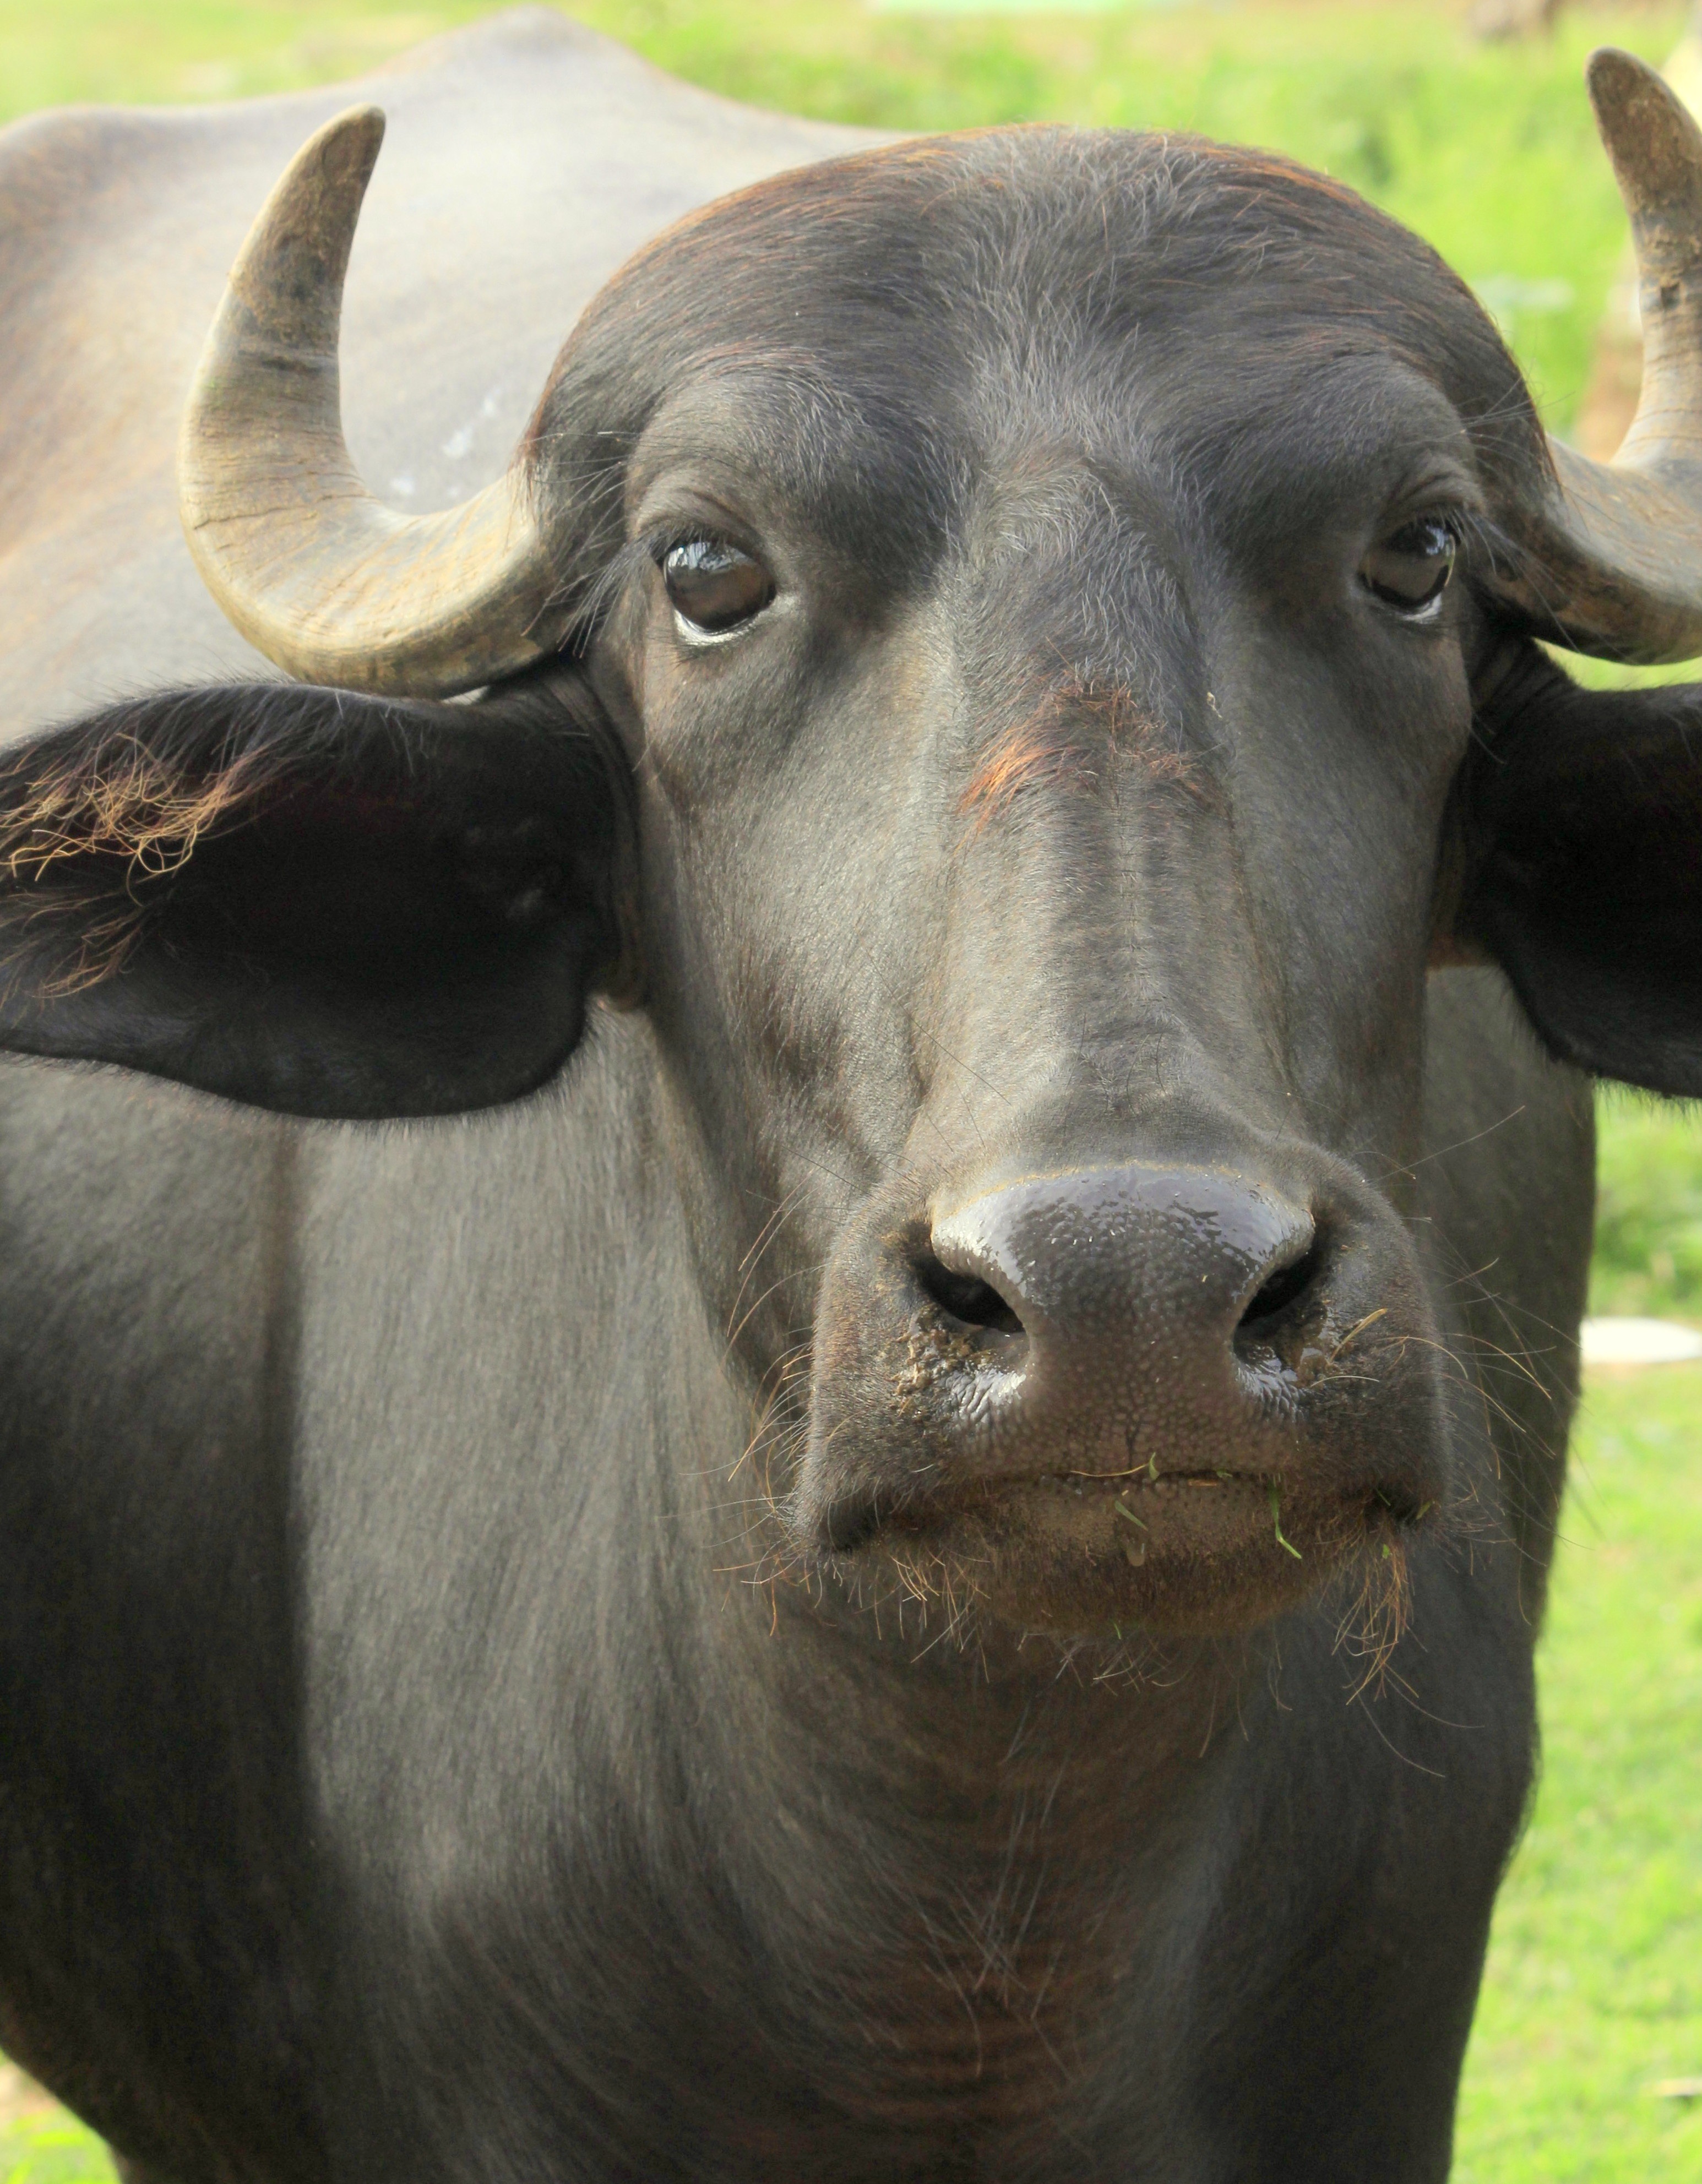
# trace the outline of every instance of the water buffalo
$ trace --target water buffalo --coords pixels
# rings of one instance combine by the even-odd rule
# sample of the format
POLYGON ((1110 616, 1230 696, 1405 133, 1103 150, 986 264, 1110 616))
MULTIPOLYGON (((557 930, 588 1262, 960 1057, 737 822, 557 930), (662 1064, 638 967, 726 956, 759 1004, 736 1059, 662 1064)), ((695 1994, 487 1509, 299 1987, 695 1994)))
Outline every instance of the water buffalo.
POLYGON ((382 123, 338 93, 191 115, 69 115, 0 142, 4 618, 0 1156, 0 2038, 156 2184, 529 2179, 1440 2179, 1492 1903, 1532 1774, 1532 1653, 1562 1465, 1592 1212, 1589 1073, 1702 1091, 1702 715, 1693 691, 1584 692, 1535 640, 1629 660, 1702 652, 1701 137, 1639 64, 1598 55, 1590 81, 1643 253, 1649 376, 1638 426, 1612 466, 1551 445, 1493 326, 1432 253, 1340 186, 1278 159, 1187 139, 1041 129, 872 146, 706 99, 537 11, 431 48, 382 83, 393 130, 349 274, 345 444, 338 363, 343 278, 382 123))

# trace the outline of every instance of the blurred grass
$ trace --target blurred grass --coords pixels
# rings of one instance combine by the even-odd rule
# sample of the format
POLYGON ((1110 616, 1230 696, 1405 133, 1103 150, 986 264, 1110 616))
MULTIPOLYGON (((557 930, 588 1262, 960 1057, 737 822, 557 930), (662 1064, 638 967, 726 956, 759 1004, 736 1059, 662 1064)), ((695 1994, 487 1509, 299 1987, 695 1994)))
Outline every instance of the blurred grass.
POLYGON ((1702 1367, 1593 1378, 1577 1435, 1549 1618, 1538 1656, 1546 1752, 1533 1818, 1502 1893, 1462 2093, 1454 2184, 1695 2184, 1702 2176, 1702 2102, 1660 2099, 1647 2090, 1655 2081, 1702 2074, 1702 1455, 1696 1428, 1702 1405, 1702 1367))
POLYGON ((1702 1318, 1702 1133, 1696 1110, 1617 1089, 1602 1093, 1598 1102, 1599 1137, 1596 1241, 1590 1295, 1591 1312, 1702 1318))
POLYGON ((104 2145, 93 2133, 60 2110, 26 2116, 8 2129, 0 2125, 0 2184, 114 2184, 114 2171, 104 2145))
MULTIPOLYGON (((1626 224, 1581 89, 1583 55, 1603 41, 1660 59, 1677 39, 1677 8, 1578 9, 1547 40, 1480 47, 1466 37, 1456 8, 1391 3, 1183 5, 1083 14, 913 15, 816 0, 587 0, 573 12, 667 68, 733 97, 825 117, 918 131, 1035 118, 1201 131, 1280 149, 1338 174, 1426 237, 1493 303, 1556 430, 1572 417, 1626 224)), ((1639 2089, 1655 2077, 1702 2073, 1702 1922, 1695 1832, 1702 1797, 1702 1462, 1691 1446, 1702 1374, 1683 1370, 1594 1389, 1542 1655, 1549 1761, 1532 1825, 1504 1892, 1463 2099, 1459 2178, 1500 2184, 1680 2184, 1702 2177, 1702 2106, 1657 2103, 1639 2089)), ((0 122, 43 105, 81 100, 197 101, 291 89, 359 73, 488 8, 461 0, 423 8, 313 0, 0 0, 0 122)), ((1702 1317, 1702 1134, 1687 1112, 1614 1094, 1602 1101, 1601 1200, 1591 1309, 1702 1317)), ((109 2175, 98 2141, 52 2114, 0 2126, 0 2184, 79 2184, 109 2175)), ((1625 679, 1586 662, 1586 680, 1625 679)))

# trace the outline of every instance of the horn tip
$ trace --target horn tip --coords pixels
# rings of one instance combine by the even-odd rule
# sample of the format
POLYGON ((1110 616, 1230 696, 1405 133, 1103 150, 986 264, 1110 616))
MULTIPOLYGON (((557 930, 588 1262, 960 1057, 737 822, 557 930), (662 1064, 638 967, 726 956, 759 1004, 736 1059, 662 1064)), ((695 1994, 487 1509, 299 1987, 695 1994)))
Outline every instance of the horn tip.
POLYGON ((1635 223, 1659 199, 1669 198, 1686 207, 1686 227, 1694 227, 1702 204, 1702 134, 1688 108, 1661 74, 1635 56, 1620 48, 1603 46, 1591 53, 1586 64, 1587 82, 1597 125, 1635 223))
POLYGON ((328 156, 347 162, 368 176, 377 158, 386 131, 386 111, 376 103, 365 103, 348 108, 330 118, 315 131, 298 156, 298 164, 319 164, 328 156))
POLYGON ((1599 123, 1605 134, 1640 97, 1652 94, 1663 106, 1675 103, 1674 95, 1657 70, 1624 48, 1606 45, 1593 49, 1585 64, 1586 84, 1599 123))
POLYGON ((364 102, 343 110, 325 125, 327 130, 354 132, 382 140, 386 125, 386 110, 375 103, 364 102))

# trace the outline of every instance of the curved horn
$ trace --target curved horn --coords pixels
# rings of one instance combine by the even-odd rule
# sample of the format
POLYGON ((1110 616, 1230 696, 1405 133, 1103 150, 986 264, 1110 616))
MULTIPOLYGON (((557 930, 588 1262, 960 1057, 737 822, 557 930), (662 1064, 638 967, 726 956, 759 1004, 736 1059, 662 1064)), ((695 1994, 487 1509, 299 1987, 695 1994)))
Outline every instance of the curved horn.
POLYGON ((1507 528, 1531 559, 1516 571, 1498 570, 1489 581, 1536 630, 1579 651, 1649 665, 1702 655, 1702 132, 1682 103, 1656 73, 1625 52, 1603 47, 1591 55, 1586 75, 1599 127, 1630 216, 1639 272, 1645 366, 1638 410, 1612 462, 1596 463, 1557 441, 1549 443, 1554 469, 1543 493, 1507 511, 1507 528))
POLYGON ((382 110, 364 105, 336 116, 309 140, 270 195, 233 267, 191 391, 177 451, 180 515, 199 572, 224 612, 256 649, 296 678, 383 694, 448 695, 496 679, 555 649, 567 620, 517 464, 466 504, 430 515, 404 517, 377 502, 363 486, 344 443, 340 415, 338 341, 343 287, 354 227, 385 129, 382 110))

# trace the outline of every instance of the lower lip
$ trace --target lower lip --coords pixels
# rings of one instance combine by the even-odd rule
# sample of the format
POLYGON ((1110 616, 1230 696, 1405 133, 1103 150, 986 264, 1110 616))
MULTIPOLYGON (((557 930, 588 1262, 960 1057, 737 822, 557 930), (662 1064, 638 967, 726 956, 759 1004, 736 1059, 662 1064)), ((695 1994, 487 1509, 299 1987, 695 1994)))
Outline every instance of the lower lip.
POLYGON ((1281 1504, 1274 1482, 1244 1474, 1157 1472, 1147 1469, 1124 1478, 1060 1474, 991 1487, 988 1513, 1001 1507, 1015 1517, 1013 1496, 1021 1497, 1021 1521, 1080 1536, 1085 1524, 1098 1552, 1111 1547, 1132 1568, 1140 1568, 1152 1557, 1197 1557, 1242 1552, 1261 1533, 1275 1540, 1281 1504))
POLYGON ((1308 1520, 1279 1497, 1274 1510, 1270 1482, 1254 1474, 1163 1474, 1123 1479, 1062 1474, 981 1479, 957 1494, 896 1511, 851 1553, 894 1560, 906 1574, 910 1596, 978 1600, 996 1622, 1024 1630, 1075 1636, 1126 1635, 1132 1628, 1175 1635, 1226 1635, 1248 1630, 1300 1602, 1327 1574, 1362 1526, 1341 1522, 1347 1511, 1314 1502, 1308 1520))
POLYGON ((878 1550, 907 1537, 951 1552, 948 1541, 977 1539, 997 1554, 1048 1560, 1084 1558, 1106 1571, 1218 1564, 1274 1557, 1289 1563, 1289 1574, 1297 1576, 1306 1550, 1292 1536, 1298 1520, 1284 1523, 1284 1500, 1275 1480, 1249 1474, 1159 1472, 1120 1476, 1062 1474, 985 1479, 948 1498, 931 1498, 894 1513, 866 1542, 878 1550))

